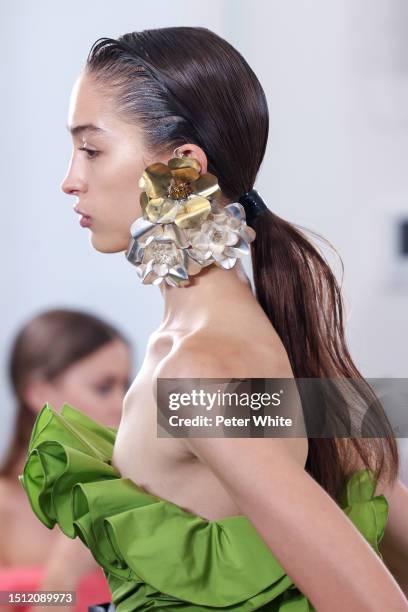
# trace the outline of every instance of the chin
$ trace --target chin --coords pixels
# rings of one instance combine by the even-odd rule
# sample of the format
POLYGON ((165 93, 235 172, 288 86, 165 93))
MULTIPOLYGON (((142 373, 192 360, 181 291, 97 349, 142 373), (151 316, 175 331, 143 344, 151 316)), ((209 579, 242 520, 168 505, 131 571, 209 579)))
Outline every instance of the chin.
POLYGON ((102 236, 91 232, 90 237, 90 242, 94 249, 102 253, 115 253, 123 251, 127 249, 130 239, 130 235, 128 240, 123 240, 123 238, 116 238, 112 236, 102 236))

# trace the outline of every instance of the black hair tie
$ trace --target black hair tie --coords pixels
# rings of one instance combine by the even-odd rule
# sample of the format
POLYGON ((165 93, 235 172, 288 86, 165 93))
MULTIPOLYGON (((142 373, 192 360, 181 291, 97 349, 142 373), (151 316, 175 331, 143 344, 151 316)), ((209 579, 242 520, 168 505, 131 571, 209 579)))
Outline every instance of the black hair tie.
POLYGON ((246 221, 247 225, 251 225, 255 218, 261 214, 268 210, 268 208, 260 195, 256 189, 251 189, 251 190, 239 198, 238 200, 243 206, 245 210, 246 216, 246 221))

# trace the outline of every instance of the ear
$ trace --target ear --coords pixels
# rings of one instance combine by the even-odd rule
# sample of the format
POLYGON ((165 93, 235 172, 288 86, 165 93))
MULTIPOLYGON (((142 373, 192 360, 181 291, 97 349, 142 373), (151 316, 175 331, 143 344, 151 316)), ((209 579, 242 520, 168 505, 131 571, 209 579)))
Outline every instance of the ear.
POLYGON ((201 168, 201 174, 205 174, 207 172, 208 164, 207 156, 202 148, 194 144, 190 143, 186 143, 177 147, 177 151, 180 156, 192 157, 197 160, 200 164, 201 168))
POLYGON ((54 384, 44 379, 33 379, 28 382, 24 395, 24 399, 27 405, 33 413, 38 414, 44 405, 47 402, 57 409, 60 407, 54 405, 56 392, 54 384))

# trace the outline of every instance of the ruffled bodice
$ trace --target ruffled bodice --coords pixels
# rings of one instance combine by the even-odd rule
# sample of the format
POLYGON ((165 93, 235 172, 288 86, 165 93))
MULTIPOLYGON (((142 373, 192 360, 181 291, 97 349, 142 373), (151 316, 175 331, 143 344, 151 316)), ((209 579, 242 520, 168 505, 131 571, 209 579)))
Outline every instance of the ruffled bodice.
MULTIPOLYGON (((158 609, 191 611, 222 610, 241 612, 260 610, 278 612, 308 612, 314 609, 302 593, 298 590, 246 516, 242 515, 209 521, 184 510, 171 502, 150 494, 129 479, 122 478, 111 462, 116 430, 103 426, 66 403, 58 413, 46 403, 37 417, 32 433, 24 471, 20 478, 35 514, 50 529, 56 524, 70 538, 80 537, 104 571, 118 612, 158 609)), ((350 478, 338 503, 381 558, 378 545, 383 535, 388 515, 388 505, 384 495, 374 496, 375 482, 372 473, 362 469, 350 478)))

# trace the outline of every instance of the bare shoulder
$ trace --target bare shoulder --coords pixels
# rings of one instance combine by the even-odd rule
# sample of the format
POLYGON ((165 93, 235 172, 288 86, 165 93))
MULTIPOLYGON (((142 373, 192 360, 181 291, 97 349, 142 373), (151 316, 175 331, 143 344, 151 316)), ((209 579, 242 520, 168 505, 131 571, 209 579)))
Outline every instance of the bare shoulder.
POLYGON ((184 340, 160 362, 156 371, 157 377, 180 378, 196 377, 221 378, 225 377, 248 378, 275 378, 282 377, 293 378, 293 373, 286 352, 280 347, 267 343, 256 343, 245 340, 227 332, 220 334, 208 331, 199 333, 184 340))
MULTIPOLYGON (((229 379, 234 378, 294 378, 293 373, 286 355, 265 344, 245 344, 234 337, 227 334, 220 336, 208 333, 189 339, 182 343, 161 362, 155 372, 156 378, 184 378, 188 379, 205 378, 229 379)), ((191 436, 182 439, 187 449, 204 463, 209 464, 208 457, 231 458, 231 462, 235 461, 245 447, 252 456, 268 451, 276 462, 284 455, 298 463, 304 468, 308 453, 308 441, 307 436, 274 438, 239 438, 231 437, 225 438, 195 437, 192 432, 191 436)), ((302 408, 300 404, 293 408, 297 428, 301 422, 304 431, 302 408)))

